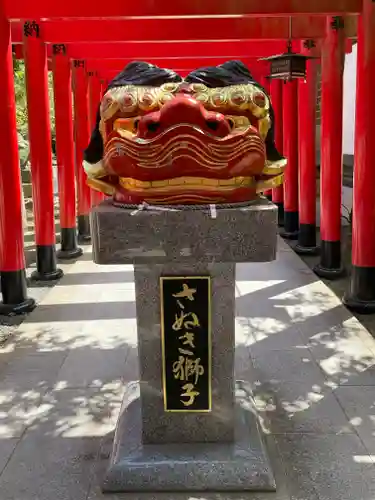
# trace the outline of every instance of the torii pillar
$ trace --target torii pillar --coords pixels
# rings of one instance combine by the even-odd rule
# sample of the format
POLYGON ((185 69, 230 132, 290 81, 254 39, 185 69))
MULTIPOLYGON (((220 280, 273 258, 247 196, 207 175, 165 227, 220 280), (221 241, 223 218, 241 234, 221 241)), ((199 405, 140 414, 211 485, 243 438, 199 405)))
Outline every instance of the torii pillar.
MULTIPOLYGON (((317 253, 316 238, 316 134, 316 98, 317 76, 317 61, 309 58, 306 62, 306 80, 299 80, 298 112, 299 170, 299 229, 298 242, 295 248, 296 253, 303 255, 312 255, 317 253)), ((311 40, 306 40, 302 45, 302 53, 309 57, 313 57, 314 53, 315 43, 311 40)))
MULTIPOLYGON (((280 154, 283 154, 283 84, 282 80, 276 79, 272 79, 270 85, 270 94, 275 116, 275 144, 280 154)), ((278 224, 281 228, 284 224, 284 189, 282 185, 272 189, 272 201, 278 208, 278 224)))
POLYGON ((320 264, 314 268, 315 273, 320 277, 328 279, 335 279, 341 277, 344 271, 342 266, 341 251, 341 211, 342 189, 342 142, 343 120, 343 77, 345 57, 345 43, 344 22, 341 17, 327 17, 327 34, 322 47, 322 83, 321 90, 322 94, 321 109, 321 154, 320 193, 320 225, 321 241, 320 264))
POLYGON ((33 279, 43 281, 51 281, 60 279, 63 274, 62 270, 56 267, 56 255, 55 242, 56 238, 55 223, 53 181, 51 132, 49 106, 48 79, 48 67, 46 47, 42 39, 41 26, 34 21, 24 22, 24 47, 26 78, 27 101, 32 183, 32 187, 34 214, 37 269, 32 275, 33 279))
MULTIPOLYGON (((95 72, 88 72, 89 82, 89 119, 90 131, 92 132, 95 126, 96 122, 97 115, 100 104, 102 93, 102 85, 100 80, 98 76, 95 72)), ((91 206, 95 206, 99 204, 105 198, 104 194, 96 190, 92 189, 91 192, 91 206)))
POLYGON ((84 61, 75 60, 73 64, 74 115, 76 173, 78 196, 78 240, 83 243, 91 240, 89 216, 91 205, 91 190, 86 183, 86 174, 83 168, 83 159, 84 151, 89 143, 90 136, 89 127, 88 85, 88 77, 86 73, 84 61))
POLYGON ((284 192, 284 229, 281 233, 281 236, 286 239, 293 240, 298 238, 299 225, 298 188, 298 81, 294 79, 290 81, 285 82, 283 86, 283 154, 288 160, 288 164, 285 171, 284 192))
POLYGON ((356 119, 355 132, 353 210, 352 247, 352 267, 349 290, 344 299, 344 304, 354 311, 364 314, 375 313, 375 140, 373 134, 375 106, 375 4, 372 0, 363 0, 363 11, 359 19, 358 34, 357 79, 356 119))
POLYGON ((1 291, 3 300, 0 304, 0 315, 11 315, 29 312, 35 307, 35 301, 27 296, 23 232, 21 199, 21 185, 17 135, 12 52, 10 22, 5 18, 4 1, 0 0, 0 114, 3 126, 0 136, 0 277, 1 291))
POLYGON ((69 58, 66 53, 66 45, 53 45, 53 74, 54 90, 56 133, 57 159, 58 167, 58 180, 60 207, 61 248, 57 255, 61 259, 72 259, 76 258, 82 254, 82 249, 77 246, 76 201, 75 170, 73 131, 72 101, 71 82, 72 78, 71 71, 71 63, 69 58))

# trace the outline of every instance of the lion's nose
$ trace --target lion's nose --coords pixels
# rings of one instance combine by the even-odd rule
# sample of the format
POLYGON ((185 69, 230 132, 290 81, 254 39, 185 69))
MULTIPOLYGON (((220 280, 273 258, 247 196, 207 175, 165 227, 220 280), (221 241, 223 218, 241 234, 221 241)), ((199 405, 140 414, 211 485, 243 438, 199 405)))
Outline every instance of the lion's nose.
POLYGON ((146 115, 140 119, 138 136, 142 138, 150 138, 157 135, 174 126, 186 124, 187 125, 194 126, 215 137, 225 137, 230 133, 231 129, 229 124, 223 115, 220 113, 206 111, 200 102, 190 96, 177 96, 166 103, 160 111, 146 115))

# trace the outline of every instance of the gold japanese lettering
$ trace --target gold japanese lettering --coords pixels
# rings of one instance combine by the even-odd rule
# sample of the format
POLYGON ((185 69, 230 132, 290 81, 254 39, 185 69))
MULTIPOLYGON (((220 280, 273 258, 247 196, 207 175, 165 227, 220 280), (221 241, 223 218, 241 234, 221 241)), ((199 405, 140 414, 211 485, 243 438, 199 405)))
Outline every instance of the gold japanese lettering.
POLYGON ((177 303, 180 308, 180 309, 184 310, 185 308, 185 307, 180 300, 177 300, 177 303))
POLYGON ((182 404, 186 406, 190 406, 193 404, 196 397, 199 396, 200 392, 195 390, 194 384, 185 384, 182 388, 185 392, 184 391, 181 395, 182 398, 185 397, 189 398, 188 401, 183 401, 182 399, 180 400, 182 404))
POLYGON ((185 392, 181 394, 181 397, 186 397, 190 398, 186 401, 185 401, 181 399, 181 402, 186 406, 191 406, 194 402, 195 398, 200 395, 199 391, 197 391, 192 383, 187 383, 189 384, 185 384, 182 388, 185 392))
POLYGON ((185 333, 185 334, 179 337, 179 340, 183 340, 183 345, 188 345, 192 348, 194 349, 195 347, 194 340, 195 336, 194 333, 188 332, 185 333))
POLYGON ((181 354, 189 356, 193 356, 194 354, 194 352, 192 351, 187 350, 187 349, 180 348, 178 349, 181 354))
POLYGON ((185 282, 183 285, 183 289, 182 291, 172 295, 174 296, 172 297, 179 298, 186 298, 191 301, 194 301, 194 294, 195 294, 197 290, 193 288, 189 288, 189 287, 185 282))
POLYGON ((188 313, 183 313, 183 311, 182 310, 179 317, 176 313, 175 317, 175 321, 173 325, 172 326, 173 330, 177 331, 183 329, 181 328, 191 329, 189 328, 199 327, 200 325, 198 317, 195 313, 192 312, 188 313), (189 317, 193 318, 190 320, 186 320, 186 318, 190 318, 189 317))
POLYGON ((173 365, 173 371, 175 379, 178 379, 182 381, 188 381, 192 377, 194 377, 195 382, 193 383, 197 384, 200 376, 204 374, 205 371, 203 365, 200 364, 200 358, 192 359, 181 355, 178 360, 173 365))

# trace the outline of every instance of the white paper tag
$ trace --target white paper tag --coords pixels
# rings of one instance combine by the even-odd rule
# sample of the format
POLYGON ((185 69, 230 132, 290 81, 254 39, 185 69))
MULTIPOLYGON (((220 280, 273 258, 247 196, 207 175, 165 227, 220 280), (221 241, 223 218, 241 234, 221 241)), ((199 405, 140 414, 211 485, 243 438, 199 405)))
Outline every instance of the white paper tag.
POLYGON ((138 208, 136 210, 132 211, 130 215, 132 216, 135 215, 141 211, 147 208, 148 204, 145 202, 141 203, 143 204, 138 205, 138 208))
POLYGON ((210 204, 210 210, 211 218, 216 219, 217 215, 216 205, 214 204, 210 204))

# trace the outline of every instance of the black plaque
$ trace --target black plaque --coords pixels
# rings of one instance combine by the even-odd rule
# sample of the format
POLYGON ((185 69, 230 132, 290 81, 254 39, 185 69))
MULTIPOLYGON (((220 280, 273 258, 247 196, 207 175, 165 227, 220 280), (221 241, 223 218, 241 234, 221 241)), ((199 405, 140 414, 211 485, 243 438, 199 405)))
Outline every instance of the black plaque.
POLYGON ((211 412, 211 289, 210 276, 203 277, 160 277, 160 284, 163 379, 164 405, 165 411, 172 412, 211 412))
POLYGON ((35 21, 28 21, 24 23, 24 35, 27 37, 34 37, 39 38, 40 33, 40 29, 39 24, 35 21))

